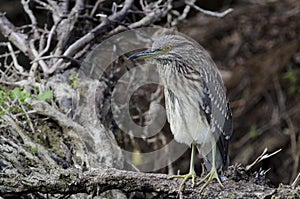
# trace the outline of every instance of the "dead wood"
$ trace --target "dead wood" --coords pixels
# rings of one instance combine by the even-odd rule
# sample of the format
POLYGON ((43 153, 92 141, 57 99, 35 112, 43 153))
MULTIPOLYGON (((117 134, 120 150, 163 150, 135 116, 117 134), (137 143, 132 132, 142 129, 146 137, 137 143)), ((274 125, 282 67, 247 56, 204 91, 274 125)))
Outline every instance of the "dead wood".
MULTIPOLYGON (((50 195, 55 194, 68 195, 82 193, 86 193, 92 196, 98 195, 108 190, 118 189, 126 193, 134 192, 151 193, 153 197, 164 198, 176 198, 178 195, 178 188, 180 184, 180 179, 173 180, 167 179, 168 176, 164 174, 159 174, 141 173, 129 171, 119 170, 112 168, 102 167, 104 168, 92 169, 88 171, 82 171, 75 169, 58 169, 42 175, 36 172, 31 172, 28 176, 2 175, 1 178, 6 181, 0 187, 2 197, 15 197, 30 193, 38 193, 50 195)), ((224 182, 224 188, 220 187, 217 182, 210 184, 201 194, 199 191, 201 185, 192 187, 191 183, 187 183, 183 191, 180 195, 184 198, 260 198, 258 199, 275 197, 282 198, 296 198, 300 196, 300 187, 293 189, 287 186, 281 186, 277 188, 271 187, 263 183, 262 177, 258 172, 256 177, 252 176, 246 174, 244 169, 236 167, 231 167, 230 170, 232 176, 224 182)))

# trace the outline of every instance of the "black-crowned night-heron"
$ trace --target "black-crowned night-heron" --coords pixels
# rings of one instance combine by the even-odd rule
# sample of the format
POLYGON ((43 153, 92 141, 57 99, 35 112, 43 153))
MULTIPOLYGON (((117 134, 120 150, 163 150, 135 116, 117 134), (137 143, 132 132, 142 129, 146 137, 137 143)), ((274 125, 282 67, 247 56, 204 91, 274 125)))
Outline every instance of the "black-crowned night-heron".
POLYGON ((201 182, 206 181, 202 189, 212 180, 215 179, 223 186, 220 180, 218 173, 227 168, 229 162, 228 153, 228 146, 230 137, 232 133, 232 117, 223 81, 215 64, 206 51, 196 42, 179 35, 165 35, 155 40, 151 49, 131 55, 128 59, 152 58, 157 64, 160 77, 164 86, 165 101, 167 118, 170 124, 170 127, 176 141, 191 146, 191 153, 190 170, 188 174, 184 175, 176 175, 171 177, 179 177, 184 179, 180 186, 179 192, 181 191, 185 182, 191 177, 194 185, 196 175, 194 168, 194 156, 195 152, 194 148, 196 147, 201 155, 204 159, 205 167, 210 170, 207 176, 202 179, 201 182))

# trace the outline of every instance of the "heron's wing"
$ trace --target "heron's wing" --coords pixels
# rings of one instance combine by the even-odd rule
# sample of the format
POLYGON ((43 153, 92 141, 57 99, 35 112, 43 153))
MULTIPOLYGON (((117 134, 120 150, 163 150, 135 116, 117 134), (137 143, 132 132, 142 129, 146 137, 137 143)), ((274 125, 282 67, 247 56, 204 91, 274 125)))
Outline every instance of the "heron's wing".
POLYGON ((222 159, 222 168, 225 170, 229 163, 228 152, 229 139, 232 134, 233 127, 232 124, 232 118, 231 111, 229 106, 229 102, 226 96, 226 91, 221 78, 218 71, 210 71, 210 73, 206 73, 208 77, 202 79, 202 86, 203 90, 200 95, 201 100, 200 101, 200 108, 201 114, 204 114, 211 127, 212 132, 217 142, 217 147, 222 159))
POLYGON ((231 111, 229 106, 229 102, 227 101, 226 111, 227 111, 228 116, 229 117, 225 118, 223 129, 222 131, 218 129, 222 133, 217 142, 218 149, 219 149, 223 160, 223 164, 224 168, 222 169, 226 169, 228 167, 229 163, 229 158, 228 154, 229 142, 230 137, 232 134, 233 129, 233 125, 231 111))
POLYGON ((170 122, 171 117, 170 114, 173 109, 174 111, 175 98, 174 93, 170 90, 166 88, 164 89, 165 101, 165 106, 166 110, 167 120, 170 122))

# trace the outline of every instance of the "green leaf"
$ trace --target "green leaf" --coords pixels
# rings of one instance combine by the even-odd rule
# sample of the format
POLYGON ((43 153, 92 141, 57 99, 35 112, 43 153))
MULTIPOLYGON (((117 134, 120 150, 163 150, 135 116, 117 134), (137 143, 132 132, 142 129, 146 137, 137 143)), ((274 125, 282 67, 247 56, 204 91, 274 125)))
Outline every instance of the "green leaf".
POLYGON ((37 148, 35 148, 30 146, 26 146, 24 147, 27 152, 30 152, 34 154, 37 154, 38 152, 37 148))
POLYGON ((28 91, 24 91, 23 89, 23 91, 19 88, 14 88, 14 89, 10 91, 10 95, 12 99, 16 99, 17 98, 23 103, 25 103, 25 99, 32 98, 30 93, 28 91))
POLYGON ((253 137, 251 138, 256 137, 259 135, 259 134, 257 130, 257 128, 255 124, 251 126, 249 131, 250 137, 253 137))
POLYGON ((21 96, 21 89, 19 88, 14 88, 14 89, 10 91, 10 94, 12 95, 10 95, 12 99, 20 98, 18 97, 21 96))
POLYGON ((295 84, 297 81, 297 75, 295 71, 291 69, 289 70, 288 71, 284 73, 283 77, 287 79, 292 83, 295 84))
POLYGON ((70 83, 71 87, 75 89, 78 88, 79 84, 78 86, 78 79, 79 75, 77 73, 73 73, 70 79, 70 83))
POLYGON ((37 96, 37 99, 41 101, 44 101, 48 99, 52 99, 53 97, 53 91, 49 90, 45 91, 44 91, 37 96))
POLYGON ((7 96, 6 93, 2 90, 0 90, 0 104, 2 107, 7 96))
POLYGON ((4 91, 2 90, 0 90, 0 98, 3 98, 4 94, 4 91))

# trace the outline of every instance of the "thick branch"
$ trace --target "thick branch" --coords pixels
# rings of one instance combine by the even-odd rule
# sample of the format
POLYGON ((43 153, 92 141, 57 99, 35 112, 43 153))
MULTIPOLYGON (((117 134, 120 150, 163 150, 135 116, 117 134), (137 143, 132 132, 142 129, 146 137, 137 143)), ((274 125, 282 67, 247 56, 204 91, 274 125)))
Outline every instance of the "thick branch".
MULTIPOLYGON (((126 0, 123 7, 120 11, 115 13, 111 15, 105 20, 100 24, 75 42, 67 48, 65 52, 64 51, 63 56, 71 57, 73 56, 81 49, 87 44, 93 40, 96 36, 101 34, 110 29, 114 26, 115 23, 119 22, 126 16, 134 1, 132 0, 126 0)), ((46 72, 50 74, 54 72, 58 69, 60 69, 67 66, 63 65, 63 60, 59 60, 59 61, 55 63, 49 71, 46 72)))
MULTIPOLYGON (((32 172, 29 176, 10 176, 12 175, 1 176, 4 184, 0 186, 0 190, 1 196, 12 195, 19 195, 31 193, 66 194, 86 193, 95 194, 99 194, 105 191, 115 189, 120 189, 126 192, 140 191, 143 192, 155 192, 165 197, 176 197, 181 180, 177 179, 167 179, 168 176, 164 174, 159 174, 141 173, 129 171, 119 170, 112 168, 101 168, 84 172, 74 169, 57 169, 50 172, 52 174, 46 174, 44 175, 32 172)), ((204 198, 233 196, 230 198, 241 198, 245 197, 258 198, 264 198, 274 196, 280 197, 287 196, 300 191, 300 186, 294 190, 287 186, 282 186, 278 188, 271 188, 265 185, 259 185, 252 181, 255 179, 243 179, 236 182, 232 179, 238 179, 236 177, 226 180, 224 183, 225 188, 219 187, 218 183, 212 183, 201 193, 199 193, 200 186, 191 187, 190 181, 186 184, 183 193, 183 197, 197 197, 201 196, 204 198)), ((237 174, 241 174, 240 169, 237 174)))
POLYGON ((59 35, 59 41, 57 45, 56 55, 61 55, 62 52, 65 47, 66 43, 68 43, 69 39, 71 36, 73 29, 74 31, 75 25, 78 21, 78 17, 82 12, 83 9, 84 11, 85 4, 83 0, 77 0, 72 10, 68 16, 68 18, 63 20, 62 21, 58 27, 59 27, 59 31, 58 29, 59 35))
POLYGON ((120 21, 127 15, 128 11, 132 5, 133 1, 134 0, 126 0, 122 9, 118 12, 117 12, 110 16, 99 25, 92 30, 90 30, 92 31, 81 38, 67 49, 64 54, 66 56, 72 56, 77 52, 75 51, 81 48, 86 44, 91 41, 98 35, 108 30, 111 26, 112 24, 120 21))
POLYGON ((30 59, 33 59, 33 56, 31 50, 30 52, 29 44, 27 40, 28 39, 27 35, 21 33, 17 31, 16 27, 6 18, 4 13, 0 13, 0 33, 4 35, 4 37, 5 37, 21 50, 24 54, 29 56, 30 59))

